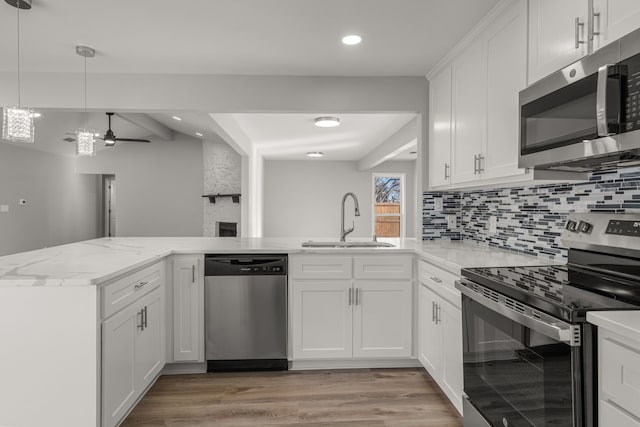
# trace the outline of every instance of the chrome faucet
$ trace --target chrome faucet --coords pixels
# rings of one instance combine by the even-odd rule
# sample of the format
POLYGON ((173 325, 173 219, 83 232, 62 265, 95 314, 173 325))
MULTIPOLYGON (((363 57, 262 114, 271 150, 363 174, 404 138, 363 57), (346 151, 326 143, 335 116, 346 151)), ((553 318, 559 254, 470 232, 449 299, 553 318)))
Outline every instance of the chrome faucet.
POLYGON ((360 216, 359 206, 357 196, 352 192, 347 192, 343 197, 341 207, 341 234, 340 241, 344 242, 347 235, 353 231, 354 231, 355 224, 354 220, 352 223, 352 227, 345 230, 344 221, 345 223, 345 203, 348 196, 350 196, 353 198, 355 207, 355 216, 360 216))

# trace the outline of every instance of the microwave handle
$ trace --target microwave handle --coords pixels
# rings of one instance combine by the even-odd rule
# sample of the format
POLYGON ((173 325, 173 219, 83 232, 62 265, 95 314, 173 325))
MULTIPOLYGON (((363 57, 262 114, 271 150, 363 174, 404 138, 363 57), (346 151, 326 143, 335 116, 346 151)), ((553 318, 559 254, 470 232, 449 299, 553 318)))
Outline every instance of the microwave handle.
POLYGON ((596 112, 598 137, 605 137, 610 135, 609 132, 607 120, 607 84, 609 72, 609 68, 613 65, 609 64, 600 67, 598 72, 597 87, 596 112))

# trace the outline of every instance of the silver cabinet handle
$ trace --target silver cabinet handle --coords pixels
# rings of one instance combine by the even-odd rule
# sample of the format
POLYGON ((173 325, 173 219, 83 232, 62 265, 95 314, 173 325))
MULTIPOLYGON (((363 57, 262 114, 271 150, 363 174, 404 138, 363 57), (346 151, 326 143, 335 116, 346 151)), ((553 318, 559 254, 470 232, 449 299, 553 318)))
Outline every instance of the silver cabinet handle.
POLYGON ((580 18, 576 16, 575 21, 575 49, 579 49, 581 44, 582 44, 586 43, 582 40, 580 40, 580 33, 584 26, 584 23, 580 22, 580 18))
POLYGON ((602 34, 600 29, 601 25, 601 14, 600 12, 596 12, 595 9, 592 9, 592 30, 591 34, 592 38, 596 36, 600 36, 602 34), (596 30, 596 26, 595 21, 596 23, 596 17, 598 22, 597 28, 597 32, 596 30))
POLYGON ((142 308, 138 313, 137 311, 136 318, 139 314, 140 318, 140 323, 137 325, 138 329, 144 330, 144 316, 142 308))
POLYGON ((353 297, 353 288, 349 288, 349 290, 348 305, 350 306, 352 305, 353 297))
POLYGON ((356 306, 359 305, 359 288, 356 288, 355 291, 355 304, 356 306))
POLYGON ((478 173, 478 165, 477 167, 478 161, 478 156, 476 155, 474 155, 474 175, 478 173))
POLYGON ((148 317, 147 306, 145 306, 143 310, 143 330, 147 328, 148 326, 148 317))
POLYGON ((484 156, 482 154, 478 154, 477 159, 478 157, 478 173, 480 173, 484 172, 484 169, 482 165, 482 161, 484 160, 484 156))
POLYGON ((450 175, 448 172, 450 165, 447 163, 445 163, 444 175, 444 179, 447 180, 449 179, 450 175))
POLYGON ((430 279, 436 283, 442 283, 442 280, 437 277, 433 276, 435 277, 430 277, 430 279))
POLYGON ((432 301, 432 322, 435 322, 436 320, 436 311, 435 307, 436 305, 435 301, 432 301))
POLYGON ((440 304, 436 304, 436 324, 442 323, 441 322, 441 306, 440 304))
POLYGON ((134 289, 139 289, 143 287, 149 283, 148 281, 143 281, 139 283, 134 286, 136 288, 134 289))
POLYGON ((196 269, 195 265, 192 265, 192 283, 195 283, 196 279, 196 269))

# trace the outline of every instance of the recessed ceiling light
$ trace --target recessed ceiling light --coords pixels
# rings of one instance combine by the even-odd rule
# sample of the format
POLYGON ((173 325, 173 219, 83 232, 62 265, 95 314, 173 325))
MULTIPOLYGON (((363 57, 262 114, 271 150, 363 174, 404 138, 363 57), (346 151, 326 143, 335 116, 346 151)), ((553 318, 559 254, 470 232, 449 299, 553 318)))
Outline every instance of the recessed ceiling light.
POLYGON ((35 113, 32 113, 32 117, 34 118, 38 118, 41 117, 41 113, 37 112, 33 112, 35 113))
POLYGON ((95 133, 94 135, 95 137, 99 137, 102 135, 99 133, 95 133))
POLYGON ((199 137, 203 137, 204 135, 200 132, 195 132, 195 134, 199 137))
POLYGON ((173 119, 177 121, 181 121, 182 119, 180 117, 176 116, 172 116, 173 119))
POLYGON ((340 119, 336 117, 319 117, 314 120, 315 125, 319 127, 329 128, 330 127, 336 127, 340 125, 340 119))
POLYGON ((356 45, 361 43, 363 38, 359 35, 355 34, 350 34, 352 35, 347 35, 342 38, 342 40, 343 44, 348 45, 356 45))
POLYGON ((322 157, 324 155, 323 152, 307 152, 306 156, 307 155, 309 157, 315 157, 313 158, 322 157))

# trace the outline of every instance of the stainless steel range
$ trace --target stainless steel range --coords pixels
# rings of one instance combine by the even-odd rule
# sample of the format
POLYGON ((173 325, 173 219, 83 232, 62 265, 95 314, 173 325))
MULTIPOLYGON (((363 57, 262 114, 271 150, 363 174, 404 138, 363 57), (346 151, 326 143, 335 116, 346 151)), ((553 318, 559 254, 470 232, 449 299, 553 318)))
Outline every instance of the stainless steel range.
POLYGON ((586 322, 586 312, 604 310, 640 310, 640 215, 591 213, 587 214, 570 214, 561 241, 569 249, 567 266, 480 268, 462 269, 462 281, 455 284, 462 294, 464 358, 464 427, 488 426, 511 427, 549 426, 560 427, 593 427, 597 425, 596 408, 596 329, 586 322))

